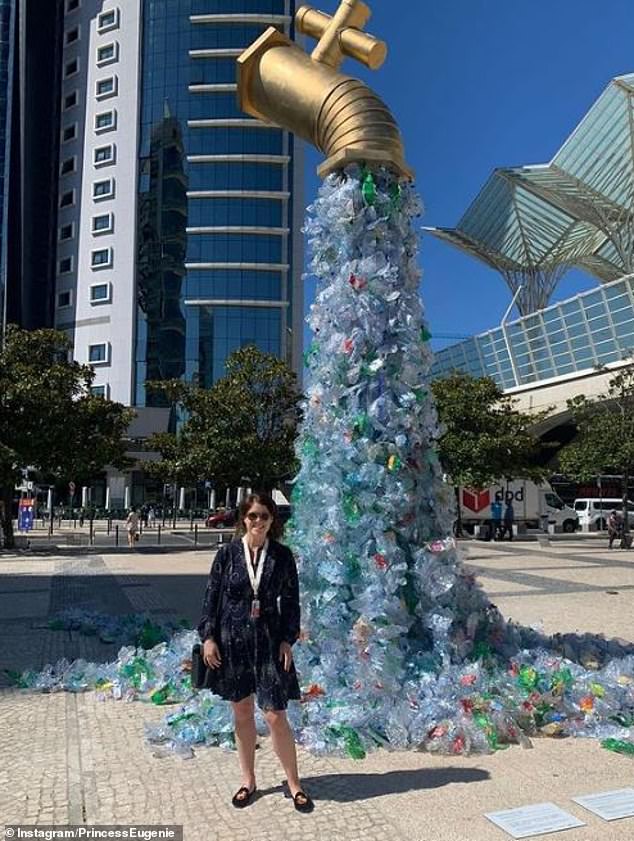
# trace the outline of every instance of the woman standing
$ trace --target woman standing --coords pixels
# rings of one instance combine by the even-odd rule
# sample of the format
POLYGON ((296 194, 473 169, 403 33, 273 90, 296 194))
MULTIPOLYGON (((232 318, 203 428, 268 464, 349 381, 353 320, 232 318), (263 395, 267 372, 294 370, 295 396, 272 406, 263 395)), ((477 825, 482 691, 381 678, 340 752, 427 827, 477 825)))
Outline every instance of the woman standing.
POLYGON ((218 551, 211 568, 203 605, 203 614, 198 629, 203 644, 203 658, 211 673, 210 689, 232 703, 237 747, 243 782, 231 801, 236 808, 246 807, 252 802, 256 791, 255 766, 256 730, 254 716, 254 695, 270 730, 273 746, 286 774, 288 788, 297 811, 310 812, 315 807, 311 798, 302 790, 298 775, 295 741, 286 714, 288 700, 301 698, 292 655, 292 646, 299 637, 300 613, 297 571, 292 551, 277 541, 283 532, 275 503, 267 494, 253 492, 241 503, 235 540, 218 551))

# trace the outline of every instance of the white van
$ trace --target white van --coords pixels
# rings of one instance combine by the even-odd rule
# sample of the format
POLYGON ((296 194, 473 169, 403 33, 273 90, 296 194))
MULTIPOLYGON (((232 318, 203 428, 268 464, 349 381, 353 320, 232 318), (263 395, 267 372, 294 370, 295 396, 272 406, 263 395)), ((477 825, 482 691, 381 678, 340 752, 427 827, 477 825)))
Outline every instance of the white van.
MULTIPOLYGON (((586 532, 591 531, 601 531, 607 529, 607 522, 611 511, 616 510, 619 515, 622 511, 622 499, 616 498, 577 498, 574 503, 574 508, 578 516, 581 530, 586 532)), ((634 520, 634 502, 628 501, 628 519, 634 520)))
POLYGON ((507 504, 513 506, 514 522, 522 532, 529 528, 544 528, 544 519, 556 532, 574 533, 578 527, 578 518, 576 512, 562 501, 547 482, 540 484, 524 479, 504 480, 482 489, 460 488, 460 494, 462 527, 472 534, 476 526, 491 525, 493 520, 492 503, 498 503, 501 507, 501 519, 507 504))

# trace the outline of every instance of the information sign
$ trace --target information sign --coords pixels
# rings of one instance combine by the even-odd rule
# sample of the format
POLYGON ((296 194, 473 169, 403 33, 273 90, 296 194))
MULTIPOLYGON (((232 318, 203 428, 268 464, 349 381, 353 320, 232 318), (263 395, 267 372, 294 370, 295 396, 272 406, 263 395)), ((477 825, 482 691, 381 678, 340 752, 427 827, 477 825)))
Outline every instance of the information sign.
POLYGON ((619 790, 615 790, 573 798, 572 800, 606 821, 610 821, 634 816, 634 788, 625 788, 619 790))
POLYGON ((516 839, 521 839, 587 825, 551 802, 547 802, 514 809, 484 814, 488 819, 516 839))
POLYGON ((18 527, 20 531, 29 531, 33 529, 34 511, 34 500, 30 498, 24 498, 19 501, 18 520, 18 527))

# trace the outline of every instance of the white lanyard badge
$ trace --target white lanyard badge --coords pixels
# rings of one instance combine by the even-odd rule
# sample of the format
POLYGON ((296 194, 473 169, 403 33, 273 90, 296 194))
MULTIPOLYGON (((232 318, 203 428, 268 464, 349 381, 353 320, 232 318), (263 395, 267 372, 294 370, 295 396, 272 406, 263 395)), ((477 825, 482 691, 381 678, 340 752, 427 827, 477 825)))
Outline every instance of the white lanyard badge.
POLYGON ((269 543, 268 538, 265 542, 259 553, 259 558, 257 555, 257 550, 253 550, 256 554, 257 560, 254 569, 250 559, 250 552, 246 536, 245 535, 242 539, 247 569, 254 596, 251 609, 251 618, 259 618, 260 612, 260 605, 258 597, 258 593, 269 543))

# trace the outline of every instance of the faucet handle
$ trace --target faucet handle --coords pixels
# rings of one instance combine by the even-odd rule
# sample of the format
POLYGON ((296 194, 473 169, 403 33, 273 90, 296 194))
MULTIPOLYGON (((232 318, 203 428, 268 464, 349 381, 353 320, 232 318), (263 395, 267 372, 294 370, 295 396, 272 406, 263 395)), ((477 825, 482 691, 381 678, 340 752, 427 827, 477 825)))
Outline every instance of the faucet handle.
POLYGON ((333 17, 309 6, 303 6, 296 11, 295 21, 298 31, 316 39, 318 42, 311 56, 312 60, 337 69, 346 56, 356 59, 371 69, 378 69, 383 63, 387 54, 387 44, 362 30, 371 15, 371 9, 360 0, 343 0, 333 17))

